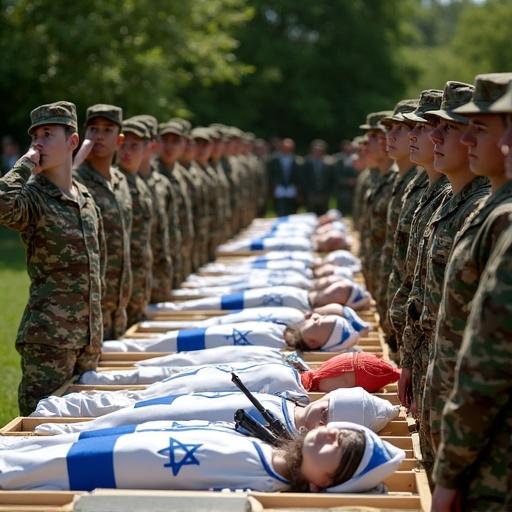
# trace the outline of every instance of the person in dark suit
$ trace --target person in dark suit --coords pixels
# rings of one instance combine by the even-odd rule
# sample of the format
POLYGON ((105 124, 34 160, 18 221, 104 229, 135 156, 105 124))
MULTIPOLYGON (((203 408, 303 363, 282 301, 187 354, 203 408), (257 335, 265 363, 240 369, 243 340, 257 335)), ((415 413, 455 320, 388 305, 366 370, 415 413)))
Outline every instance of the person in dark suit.
POLYGON ((317 139, 311 143, 311 153, 306 159, 302 168, 302 186, 305 193, 305 201, 306 209, 319 215, 323 214, 328 210, 330 197, 334 187, 333 170, 333 166, 334 162, 332 158, 326 155, 327 145, 325 141, 317 139))
POLYGON ((282 216, 292 214, 296 212, 301 199, 300 180, 300 162, 294 153, 295 149, 295 144, 293 140, 289 138, 285 138, 281 142, 279 151, 267 162, 267 171, 269 183, 269 190, 272 195, 275 211, 278 216, 282 216))

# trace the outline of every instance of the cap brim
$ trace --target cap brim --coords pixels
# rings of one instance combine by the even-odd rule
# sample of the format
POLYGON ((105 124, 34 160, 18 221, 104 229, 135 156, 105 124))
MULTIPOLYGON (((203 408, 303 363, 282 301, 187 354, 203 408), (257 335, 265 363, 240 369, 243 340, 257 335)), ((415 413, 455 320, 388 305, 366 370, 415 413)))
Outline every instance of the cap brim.
POLYGON ((469 124, 469 121, 466 117, 455 114, 453 112, 449 112, 445 110, 436 110, 430 111, 425 113, 426 116, 432 116, 440 118, 444 120, 451 121, 461 124, 469 124))
POLYGON ((77 126, 70 122, 63 122, 47 120, 42 120, 32 124, 28 129, 27 131, 30 136, 34 130, 38 127, 48 125, 58 125, 72 128, 76 131, 79 130, 77 126))
POLYGON ((122 123, 121 123, 116 119, 112 118, 111 116, 107 115, 104 113, 94 113, 89 116, 86 120, 85 124, 88 125, 92 119, 94 119, 100 117, 106 119, 114 124, 115 124, 121 128, 122 128, 122 123))
POLYGON ((512 90, 510 90, 490 106, 489 112, 496 113, 512 113, 512 90))
POLYGON ((428 120, 423 117, 421 117, 416 114, 412 112, 408 113, 404 113, 403 115, 405 120, 408 121, 416 123, 417 122, 424 123, 428 123, 428 120))
POLYGON ((476 103, 471 101, 453 110, 454 113, 462 115, 472 115, 490 113, 490 108, 492 104, 490 103, 476 103))

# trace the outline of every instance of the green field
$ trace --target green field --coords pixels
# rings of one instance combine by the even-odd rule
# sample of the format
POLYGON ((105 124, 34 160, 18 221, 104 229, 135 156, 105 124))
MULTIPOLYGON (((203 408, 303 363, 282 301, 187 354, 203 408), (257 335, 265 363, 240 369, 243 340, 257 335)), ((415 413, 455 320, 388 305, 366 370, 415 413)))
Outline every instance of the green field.
POLYGON ((15 338, 18 324, 27 300, 29 281, 26 271, 24 250, 18 235, 0 226, 0 425, 4 425, 9 420, 18 415, 17 398, 17 389, 20 377, 19 356, 15 349, 15 338))

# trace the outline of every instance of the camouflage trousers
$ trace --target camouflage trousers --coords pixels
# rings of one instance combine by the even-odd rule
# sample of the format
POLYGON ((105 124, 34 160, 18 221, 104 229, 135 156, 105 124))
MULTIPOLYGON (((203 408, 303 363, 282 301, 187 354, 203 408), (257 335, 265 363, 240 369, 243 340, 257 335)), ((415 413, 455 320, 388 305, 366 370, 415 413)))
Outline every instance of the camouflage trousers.
POLYGON ((119 307, 116 309, 109 309, 104 307, 102 311, 103 317, 103 333, 104 331, 103 339, 108 340, 112 340, 120 338, 126 331, 128 322, 126 308, 124 307, 119 307))
POLYGON ((126 309, 127 313, 127 325, 130 327, 135 324, 146 319, 146 309, 150 301, 151 294, 152 276, 151 269, 149 268, 140 267, 136 272, 134 269, 133 276, 134 274, 132 293, 126 309))
POLYGON ((193 271, 192 255, 193 251, 193 240, 187 240, 182 242, 182 250, 181 254, 182 258, 181 279, 179 282, 180 285, 193 271))
POLYGON ((427 402, 425 401, 426 375, 429 362, 429 336, 422 333, 419 338, 414 353, 412 377, 412 385, 413 397, 416 405, 417 417, 419 424, 419 434, 420 446, 422 454, 423 463, 430 482, 434 461, 434 452, 431 439, 429 415, 429 408, 424 406, 429 400, 429 394, 427 389, 426 398, 427 402))
POLYGON ((28 416, 34 411, 39 400, 48 396, 68 381, 73 375, 96 369, 102 348, 88 345, 80 349, 65 349, 49 345, 30 343, 17 346, 17 349, 21 356, 22 377, 18 390, 18 402, 21 416, 28 416))

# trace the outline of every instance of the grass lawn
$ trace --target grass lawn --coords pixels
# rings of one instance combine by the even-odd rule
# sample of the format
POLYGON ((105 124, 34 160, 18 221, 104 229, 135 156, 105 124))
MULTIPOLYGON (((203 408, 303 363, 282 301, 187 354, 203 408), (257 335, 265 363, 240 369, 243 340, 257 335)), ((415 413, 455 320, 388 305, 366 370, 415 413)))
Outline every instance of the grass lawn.
POLYGON ((27 301, 29 281, 25 266, 25 256, 24 249, 18 234, 0 226, 0 427, 18 414, 17 397, 17 389, 20 378, 19 357, 15 349, 15 337, 20 319, 27 301))

